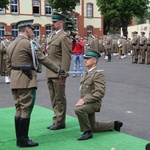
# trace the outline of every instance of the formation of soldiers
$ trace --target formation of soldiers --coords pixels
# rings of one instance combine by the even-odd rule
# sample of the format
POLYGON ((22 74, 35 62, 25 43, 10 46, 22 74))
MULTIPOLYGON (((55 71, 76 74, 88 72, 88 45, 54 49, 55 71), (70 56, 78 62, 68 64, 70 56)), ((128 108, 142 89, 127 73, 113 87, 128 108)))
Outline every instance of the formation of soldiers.
MULTIPOLYGON (((85 37, 80 39, 84 41, 84 52, 85 54, 88 47, 92 48, 96 50, 101 53, 101 54, 107 62, 111 62, 111 55, 116 56, 119 58, 117 59, 122 59, 126 57, 128 55, 132 55, 132 63, 141 64, 145 64, 149 65, 150 63, 150 32, 148 37, 145 36, 145 32, 141 32, 139 36, 138 34, 139 33, 135 31, 131 33, 133 35, 132 39, 128 38, 124 37, 126 36, 114 37, 114 39, 110 33, 102 37, 97 38, 99 37, 96 35, 92 35, 89 37, 85 37)), ((12 34, 8 32, 4 35, 5 36, 0 38, 0 74, 1 76, 5 76, 5 83, 10 83, 10 81, 6 68, 6 50, 8 46, 15 38, 10 35, 12 34)), ((47 39, 50 38, 51 34, 49 35, 45 35, 34 37, 33 38, 46 56, 47 52, 46 54, 47 44, 47 39)), ((42 70, 42 66, 39 67, 39 72, 43 71, 42 70)))
POLYGON ((126 40, 126 37, 124 36, 117 37, 113 38, 111 34, 108 33, 106 36, 98 38, 96 35, 92 36, 88 38, 84 38, 83 40, 85 44, 86 45, 97 50, 98 51, 103 55, 107 62, 111 62, 111 55, 116 56, 119 58, 117 59, 122 59, 126 57, 128 55, 132 55, 132 63, 141 64, 145 64, 149 65, 150 63, 150 33, 148 38, 145 36, 145 32, 141 32, 139 36, 138 34, 139 33, 135 31, 131 33, 133 35, 132 39, 128 38, 126 40))

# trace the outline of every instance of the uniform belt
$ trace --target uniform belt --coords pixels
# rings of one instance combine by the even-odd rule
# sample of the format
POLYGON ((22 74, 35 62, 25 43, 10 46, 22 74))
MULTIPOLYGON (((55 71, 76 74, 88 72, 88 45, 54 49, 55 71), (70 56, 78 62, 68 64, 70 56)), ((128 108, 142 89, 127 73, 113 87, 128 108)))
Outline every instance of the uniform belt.
MULTIPOLYGON (((22 70, 22 68, 20 67, 16 67, 12 66, 12 70, 22 70)), ((33 67, 30 68, 35 71, 35 68, 33 67)))

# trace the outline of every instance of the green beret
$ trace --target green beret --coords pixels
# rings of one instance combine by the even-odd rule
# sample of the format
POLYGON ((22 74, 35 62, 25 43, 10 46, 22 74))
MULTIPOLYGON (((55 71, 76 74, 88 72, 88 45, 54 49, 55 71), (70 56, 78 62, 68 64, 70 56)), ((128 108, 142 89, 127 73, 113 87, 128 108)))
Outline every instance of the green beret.
POLYGON ((23 27, 27 27, 27 26, 34 30, 35 29, 33 25, 33 21, 35 20, 32 19, 30 20, 23 20, 16 23, 16 26, 19 28, 23 27))
POLYGON ((135 34, 139 34, 138 33, 137 31, 135 31, 131 33, 135 34))
POLYGON ((141 34, 145 34, 145 32, 141 32, 141 34))
POLYGON ((101 57, 100 53, 97 51, 91 48, 88 48, 86 54, 83 55, 83 57, 86 58, 84 59, 93 57, 97 58, 101 57))
POLYGON ((52 17, 52 22, 54 22, 60 20, 65 20, 66 18, 66 16, 62 14, 57 12, 53 12, 52 17))

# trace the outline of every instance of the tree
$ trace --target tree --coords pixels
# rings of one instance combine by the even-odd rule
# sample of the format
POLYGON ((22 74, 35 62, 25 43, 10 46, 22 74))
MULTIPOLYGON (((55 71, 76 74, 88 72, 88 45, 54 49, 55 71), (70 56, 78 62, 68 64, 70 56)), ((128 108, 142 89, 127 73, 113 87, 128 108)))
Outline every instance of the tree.
POLYGON ((72 12, 75 8, 78 2, 79 4, 80 0, 48 0, 49 3, 52 8, 57 10, 58 11, 62 11, 63 14, 66 14, 68 12, 72 12))
MULTIPOLYGON (((110 22, 110 23, 114 22, 114 20, 117 20, 117 22, 115 21, 115 27, 120 28, 118 27, 122 27, 122 29, 123 35, 127 37, 128 31, 127 33, 127 28, 129 24, 130 24, 133 17, 143 18, 144 14, 146 13, 148 8, 149 0, 114 0, 97 0, 97 6, 99 7, 99 11, 103 14, 105 22, 110 22)), ((110 24, 110 25, 111 26, 113 24, 110 24)))
POLYGON ((77 30, 75 25, 70 18, 71 18, 71 16, 70 12, 74 12, 73 11, 75 8, 78 2, 79 4, 80 0, 48 0, 49 3, 51 7, 55 10, 59 12, 63 12, 61 13, 63 14, 67 17, 66 22, 64 26, 64 30, 68 30, 72 32, 73 31, 77 30))
POLYGON ((1 0, 0 3, 0 8, 3 8, 8 9, 8 6, 10 2, 9 0, 1 0))

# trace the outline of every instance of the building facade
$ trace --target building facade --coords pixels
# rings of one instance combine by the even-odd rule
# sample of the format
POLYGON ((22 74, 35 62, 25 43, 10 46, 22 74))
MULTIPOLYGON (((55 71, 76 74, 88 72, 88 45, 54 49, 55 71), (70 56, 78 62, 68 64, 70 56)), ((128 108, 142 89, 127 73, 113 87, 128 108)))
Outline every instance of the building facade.
MULTIPOLYGON (((4 36, 6 32, 10 32, 14 38, 18 35, 18 30, 16 26, 16 22, 23 20, 30 19, 34 19, 34 24, 35 30, 34 32, 35 36, 48 35, 51 31, 51 26, 52 24, 51 19, 52 9, 47 1, 48 0, 11 0, 9 7, 8 5, 8 10, 1 8, 0 9, 0 36, 4 36)), ((77 24, 78 30, 80 34, 82 37, 86 36, 90 36, 91 34, 101 36, 103 35, 103 18, 98 10, 98 8, 95 0, 80 0, 80 2, 76 7, 73 13, 72 14, 72 18, 75 22, 77 24)))

